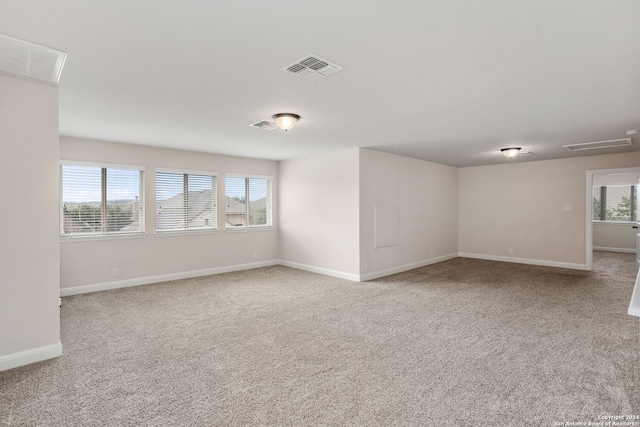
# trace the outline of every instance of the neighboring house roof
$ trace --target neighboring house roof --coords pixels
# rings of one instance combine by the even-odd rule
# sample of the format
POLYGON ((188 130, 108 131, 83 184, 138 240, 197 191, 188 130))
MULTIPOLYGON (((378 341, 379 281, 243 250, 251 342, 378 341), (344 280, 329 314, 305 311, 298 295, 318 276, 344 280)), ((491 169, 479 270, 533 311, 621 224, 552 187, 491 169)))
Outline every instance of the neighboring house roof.
MULTIPOLYGON (((167 199, 156 202, 156 229, 169 229, 184 228, 185 219, 183 216, 184 203, 183 194, 181 193, 167 199)), ((192 224, 193 220, 202 215, 204 211, 211 211, 210 205, 212 196, 211 190, 202 190, 200 191, 189 192, 188 203, 189 201, 188 223, 192 224)))
MULTIPOLYGON (((182 215, 184 205, 183 194, 181 193, 170 198, 156 202, 156 229, 169 229, 184 228, 184 223, 185 219, 182 215)), ((210 205, 212 194, 211 190, 203 190, 189 193, 189 225, 204 225, 206 217, 207 219, 211 212, 210 205)), ((244 225, 245 219, 246 208, 245 204, 233 198, 227 196, 226 199, 225 209, 226 221, 228 225, 244 225)), ((252 202, 250 206, 250 215, 253 216, 260 210, 266 209, 266 199, 264 198, 259 200, 252 202)))
POLYGON ((245 226, 246 212, 246 205, 238 200, 226 196, 226 213, 225 217, 227 225, 232 226, 245 226))
POLYGON ((63 210, 63 229, 64 233, 82 233, 93 232, 96 231, 85 222, 78 219, 75 215, 68 211, 65 206, 63 210))
POLYGON ((235 199, 231 198, 227 196, 226 199, 226 213, 229 214, 243 214, 246 212, 246 208, 245 204, 235 199))
POLYGON ((135 221, 131 223, 124 227, 117 231, 124 232, 139 232, 140 230, 140 226, 139 221, 135 221))
MULTIPOLYGON (((226 221, 228 225, 237 226, 244 226, 246 221, 246 205, 238 200, 227 197, 226 221)), ((262 198, 250 202, 249 207, 249 215, 251 218, 255 218, 262 214, 263 216, 266 209, 266 198, 262 198)))

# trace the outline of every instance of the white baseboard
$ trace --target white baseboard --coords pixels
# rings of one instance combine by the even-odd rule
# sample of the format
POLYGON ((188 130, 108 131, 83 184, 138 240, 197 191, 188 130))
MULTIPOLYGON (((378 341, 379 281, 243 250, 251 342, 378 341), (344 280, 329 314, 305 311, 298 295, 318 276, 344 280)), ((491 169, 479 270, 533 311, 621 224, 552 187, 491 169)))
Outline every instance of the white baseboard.
POLYGON ((585 264, 570 263, 544 260, 520 258, 505 256, 498 256, 481 254, 465 253, 462 252, 457 255, 463 258, 469 258, 486 260, 524 264, 571 269, 578 270, 588 270, 585 264))
POLYGON ((598 246, 593 246, 593 250, 596 251, 619 252, 617 253, 631 253, 635 254, 637 249, 621 248, 604 247, 598 246))
POLYGON ((60 341, 58 343, 50 345, 38 347, 2 356, 0 356, 0 371, 8 370, 25 365, 38 362, 57 357, 62 356, 62 345, 60 341))
POLYGON ((212 268, 175 273, 122 280, 73 287, 61 288, 60 293, 61 297, 79 294, 108 290, 151 284, 175 280, 225 273, 278 265, 278 261, 267 261, 212 268))
POLYGON ((372 280, 459 257, 544 266, 582 270, 586 270, 586 265, 542 260, 518 258, 466 253, 454 253, 438 257, 360 275, 304 264, 282 260, 274 260, 198 270, 115 281, 73 287, 61 288, 60 293, 61 297, 79 294, 137 286, 190 278, 245 270, 278 265, 357 282, 372 280))
POLYGON ((339 278, 357 282, 361 281, 361 276, 357 274, 353 274, 319 267, 284 260, 280 260, 279 265, 320 274, 339 278))
POLYGON ((459 257, 457 253, 452 253, 454 254, 450 254, 421 261, 407 264, 401 266, 389 268, 389 269, 380 270, 364 274, 360 276, 360 281, 365 281, 372 280, 407 271, 429 265, 441 262, 459 257))

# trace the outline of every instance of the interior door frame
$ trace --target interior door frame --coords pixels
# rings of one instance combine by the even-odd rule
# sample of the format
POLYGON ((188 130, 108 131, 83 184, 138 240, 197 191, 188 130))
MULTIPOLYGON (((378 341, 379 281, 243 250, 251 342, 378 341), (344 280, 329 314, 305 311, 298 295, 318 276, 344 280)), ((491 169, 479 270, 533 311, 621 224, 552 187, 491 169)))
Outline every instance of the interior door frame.
POLYGON ((635 173, 640 173, 640 167, 633 167, 629 168, 608 169, 594 170, 587 170, 586 175, 586 213, 585 254, 585 266, 586 270, 591 271, 593 262, 593 218, 592 199, 593 176, 602 174, 635 173))

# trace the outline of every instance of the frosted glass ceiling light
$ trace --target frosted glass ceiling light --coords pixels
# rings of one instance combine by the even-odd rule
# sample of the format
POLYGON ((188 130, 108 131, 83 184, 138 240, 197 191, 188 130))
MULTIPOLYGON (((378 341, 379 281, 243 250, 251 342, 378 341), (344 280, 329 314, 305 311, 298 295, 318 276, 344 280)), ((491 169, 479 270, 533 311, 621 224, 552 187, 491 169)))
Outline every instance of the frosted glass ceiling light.
POLYGON ((290 113, 281 113, 271 116, 276 123, 281 129, 285 130, 285 132, 293 128, 297 123, 300 118, 300 116, 296 114, 290 113))
POLYGON ((520 147, 511 147, 507 148, 504 148, 500 150, 507 158, 512 158, 518 155, 521 149, 520 147))

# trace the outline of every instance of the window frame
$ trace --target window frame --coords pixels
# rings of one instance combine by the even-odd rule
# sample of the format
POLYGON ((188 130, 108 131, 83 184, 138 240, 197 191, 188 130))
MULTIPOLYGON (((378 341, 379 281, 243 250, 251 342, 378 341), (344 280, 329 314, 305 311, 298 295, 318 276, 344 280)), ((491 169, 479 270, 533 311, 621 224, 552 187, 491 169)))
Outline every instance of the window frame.
MULTIPOLYGON (((217 233, 219 230, 218 221, 219 223, 218 200, 218 182, 219 174, 213 171, 209 171, 186 169, 160 168, 154 168, 154 174, 155 196, 154 198, 155 204, 154 208, 156 212, 154 213, 155 225, 155 236, 188 235, 217 233), (214 192, 213 202, 215 209, 215 226, 211 227, 205 227, 174 229, 170 229, 166 230, 158 229, 157 224, 158 185, 157 176, 158 173, 181 175, 185 176, 194 175, 206 176, 215 178, 215 185, 211 187, 214 192)), ((188 214, 188 194, 185 200, 187 212, 188 214)))
POLYGON ((609 193, 608 188, 611 187, 624 187, 629 188, 630 208, 630 220, 598 219, 592 218, 592 223, 617 224, 635 224, 638 220, 638 186, 634 184, 612 184, 608 185, 593 185, 591 193, 591 210, 593 213, 593 206, 595 197, 594 192, 595 188, 600 188, 599 202, 600 200, 600 217, 601 219, 604 212, 606 219, 607 201, 607 197, 609 193))
MULTIPOLYGON (((250 231, 271 230, 273 227, 273 176, 269 175, 243 174, 235 173, 225 173, 224 178, 225 216, 224 227, 225 232, 235 232, 250 231), (245 180, 245 200, 248 201, 249 183, 249 179, 261 179, 267 181, 266 212, 266 224, 237 226, 229 226, 226 219, 228 206, 227 201, 227 187, 226 182, 227 178, 241 178, 245 180)), ((249 212, 249 203, 246 203, 245 217, 245 221, 248 222, 249 212)))
POLYGON ((123 164, 70 160, 59 160, 59 175, 59 238, 63 241, 88 240, 106 240, 128 238, 137 238, 146 236, 145 211, 145 185, 146 167, 141 165, 123 164), (101 169, 101 204, 103 204, 101 218, 101 222, 104 224, 107 207, 105 203, 107 200, 107 183, 105 180, 106 169, 110 169, 136 171, 139 175, 139 214, 140 229, 136 231, 120 232, 122 231, 107 231, 80 233, 64 233, 64 208, 65 204, 63 199, 64 195, 63 189, 64 181, 64 175, 63 170, 64 166, 72 166, 101 169))

